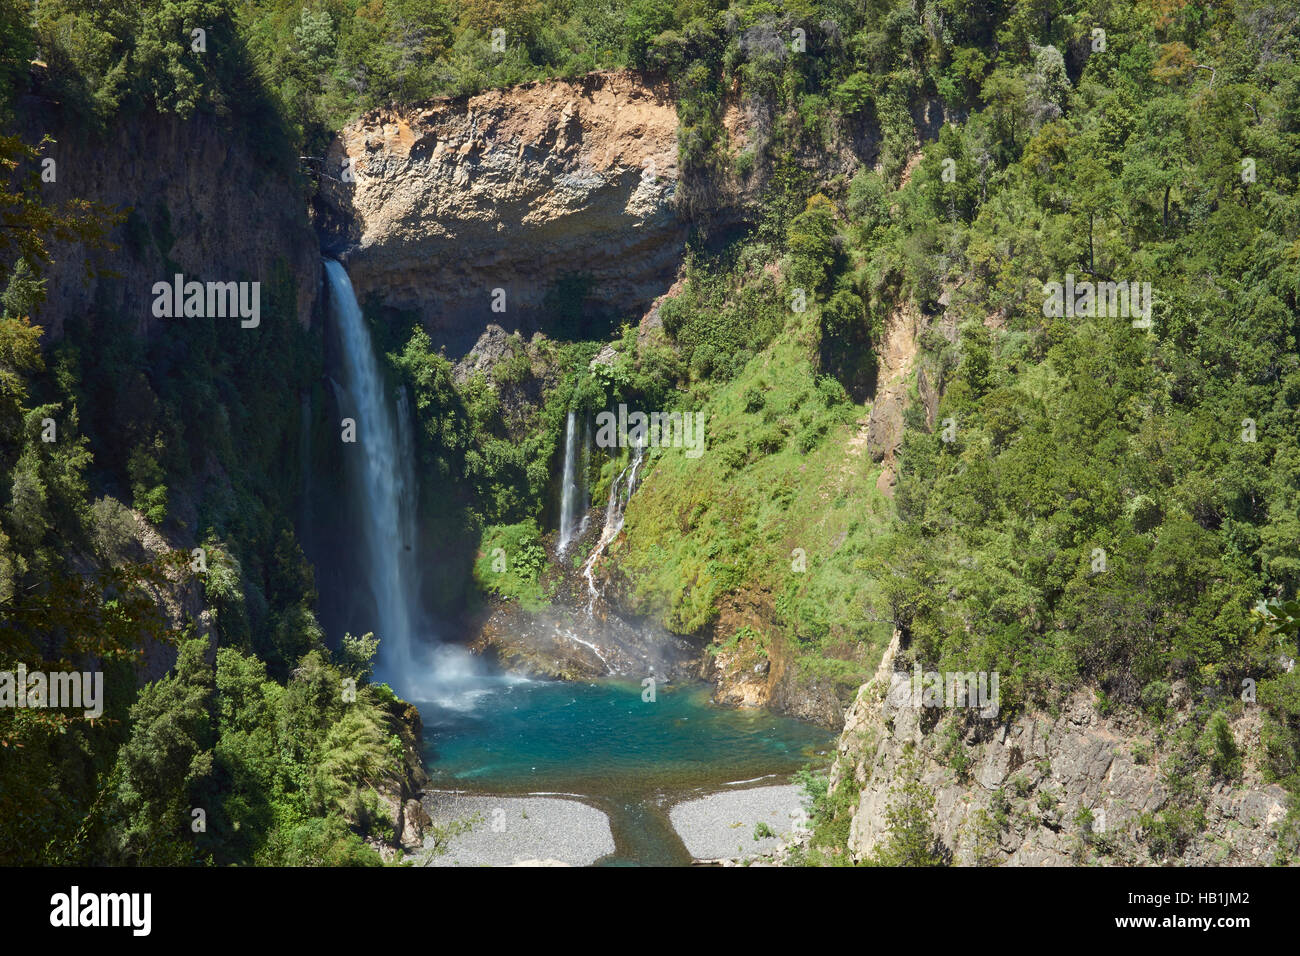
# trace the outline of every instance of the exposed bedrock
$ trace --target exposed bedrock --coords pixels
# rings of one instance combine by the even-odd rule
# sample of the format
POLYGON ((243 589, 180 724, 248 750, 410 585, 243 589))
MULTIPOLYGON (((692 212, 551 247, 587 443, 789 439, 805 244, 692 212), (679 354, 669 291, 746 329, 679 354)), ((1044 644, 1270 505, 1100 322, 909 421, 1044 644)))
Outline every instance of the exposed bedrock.
POLYGON ((846 786, 856 791, 846 849, 857 861, 868 857, 890 838, 889 813, 901 799, 893 788, 911 773, 935 796, 932 830, 959 865, 1270 865, 1279 860, 1280 832, 1285 823, 1287 794, 1279 785, 1265 782, 1259 761, 1261 718, 1249 707, 1228 726, 1245 756, 1240 777, 1227 781, 1190 770, 1178 753, 1177 729, 1202 721, 1186 685, 1174 685, 1173 711, 1157 734, 1147 718, 1124 710, 1103 717, 1093 691, 1081 689, 1061 702, 1057 711, 1029 710, 999 721, 976 721, 966 724, 932 724, 940 710, 921 710, 908 695, 912 672, 894 670, 901 639, 897 632, 873 680, 862 686, 846 718, 831 779, 832 791, 846 786))
POLYGON ((678 182, 675 106, 667 90, 631 73, 596 73, 575 81, 549 81, 400 109, 371 111, 339 133, 325 159, 315 213, 325 248, 343 258, 362 304, 375 297, 386 307, 416 311, 435 342, 456 356, 466 354, 489 323, 527 332, 543 326, 543 314, 550 317, 548 332, 562 338, 588 333, 601 321, 635 320, 672 282, 682 258, 688 227, 673 204, 678 182))

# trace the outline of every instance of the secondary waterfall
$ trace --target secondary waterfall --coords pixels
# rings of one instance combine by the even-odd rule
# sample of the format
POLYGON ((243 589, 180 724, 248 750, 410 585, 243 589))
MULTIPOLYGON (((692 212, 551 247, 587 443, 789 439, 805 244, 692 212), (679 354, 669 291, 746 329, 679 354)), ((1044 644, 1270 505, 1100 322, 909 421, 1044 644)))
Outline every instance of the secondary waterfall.
MULTIPOLYGON (((561 511, 557 554, 563 556, 576 534, 583 530, 577 527, 577 515, 585 513, 587 505, 586 494, 586 464, 587 452, 585 440, 581 456, 579 452, 575 412, 570 411, 567 416, 564 460, 561 489, 561 511), (581 471, 578 464, 581 457, 581 471)), ((584 425, 584 440, 588 431, 584 425)))
POLYGON ((642 462, 644 449, 638 442, 633 448, 630 462, 612 482, 607 506, 605 523, 600 537, 583 566, 582 573, 588 584, 588 617, 593 616, 596 602, 600 594, 594 579, 594 565, 603 552, 619 533, 623 527, 626 505, 635 488, 637 473, 642 462))

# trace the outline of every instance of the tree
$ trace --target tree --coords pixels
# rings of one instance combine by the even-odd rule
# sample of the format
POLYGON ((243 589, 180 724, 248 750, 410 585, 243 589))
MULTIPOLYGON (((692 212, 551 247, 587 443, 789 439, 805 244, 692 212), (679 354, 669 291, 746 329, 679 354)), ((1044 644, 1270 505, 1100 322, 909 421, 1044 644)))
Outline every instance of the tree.
POLYGON ((995 131, 1005 157, 1012 157, 1016 154, 1018 134, 1025 124, 1026 100, 1027 91, 1024 79, 1014 71, 1000 66, 986 80, 981 90, 981 97, 988 105, 993 117, 995 131))
POLYGON ((791 221, 787 237, 787 245, 792 256, 791 280, 810 293, 823 287, 835 266, 839 250, 838 236, 833 217, 833 206, 825 196, 818 194, 808 200, 805 210, 791 221))
POLYGON ((69 200, 61 207, 52 206, 41 197, 40 179, 42 152, 51 141, 47 136, 39 146, 30 146, 15 135, 0 135, 0 261, 21 262, 6 282, 5 307, 7 314, 15 307, 30 307, 43 299, 43 286, 33 284, 39 277, 37 271, 51 261, 50 241, 76 243, 91 247, 104 245, 107 229, 125 218, 102 204, 80 199, 69 200), (9 285, 13 277, 18 277, 23 290, 21 296, 9 285))
POLYGON ((1097 276, 1096 251, 1096 226, 1098 219, 1106 218, 1115 207, 1115 185, 1112 173, 1103 158, 1105 154, 1094 129, 1075 137, 1071 142, 1069 173, 1072 217, 1087 237, 1087 273, 1097 276))
POLYGON ((1143 113, 1141 121, 1126 145, 1123 170, 1120 181, 1121 189, 1135 213, 1150 215, 1154 209, 1159 209, 1162 235, 1169 234, 1171 199, 1174 190, 1181 186, 1189 160, 1188 154, 1187 105, 1182 97, 1166 96, 1149 103, 1143 113))
POLYGON ((932 791, 920 781, 921 761, 913 751, 900 764, 895 775, 896 782, 890 789, 891 800, 885 812, 886 837, 872 850, 869 865, 919 867, 948 865, 951 854, 934 831, 933 817, 936 800, 932 791))
POLYGON ((214 674, 206 659, 210 644, 203 638, 183 642, 173 673, 147 686, 131 709, 132 732, 121 749, 110 780, 113 791, 106 817, 109 856, 120 864, 179 865, 194 862, 195 853, 191 835, 192 808, 209 810, 197 797, 212 770, 214 737, 211 713, 214 674))
POLYGON ((1028 76, 1026 83, 1027 107, 1035 128, 1057 119, 1061 116, 1070 88, 1063 57, 1055 46, 1047 45, 1034 49, 1034 65, 1028 76))

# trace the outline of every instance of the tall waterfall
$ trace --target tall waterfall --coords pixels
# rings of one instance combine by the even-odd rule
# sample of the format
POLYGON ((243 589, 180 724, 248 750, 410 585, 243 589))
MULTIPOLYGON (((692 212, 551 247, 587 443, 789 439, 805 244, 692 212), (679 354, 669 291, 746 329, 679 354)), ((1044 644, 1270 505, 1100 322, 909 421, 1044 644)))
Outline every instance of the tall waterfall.
POLYGON ((408 424, 397 412, 408 413, 403 395, 398 409, 391 408, 370 336, 345 269, 337 261, 324 261, 330 287, 330 309, 339 332, 343 364, 342 382, 348 404, 347 413, 356 421, 356 445, 346 445, 350 467, 352 504, 361 515, 365 582, 373 598, 376 614, 373 629, 381 641, 375 676, 409 698, 420 687, 423 669, 416 662, 428 655, 420 653, 419 632, 423 623, 417 574, 416 485, 413 450, 408 424))
POLYGON ((582 456, 583 464, 581 475, 578 471, 579 453, 575 411, 570 411, 567 416, 564 460, 561 489, 561 511, 557 554, 563 556, 575 536, 577 515, 586 510, 585 489, 586 470, 585 465, 585 443, 582 456))

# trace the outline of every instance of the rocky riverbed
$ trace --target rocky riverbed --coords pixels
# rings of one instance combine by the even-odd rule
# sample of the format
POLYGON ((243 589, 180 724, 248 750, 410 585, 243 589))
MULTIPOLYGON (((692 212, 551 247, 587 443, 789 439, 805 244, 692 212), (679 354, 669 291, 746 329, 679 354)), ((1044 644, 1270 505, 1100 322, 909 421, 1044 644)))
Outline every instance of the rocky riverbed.
MULTIPOLYGON (((414 855, 416 866, 586 866, 604 862, 637 862, 617 855, 615 834, 609 814, 574 794, 490 795, 431 790, 421 800, 430 820, 423 849, 414 855)), ((700 796, 685 795, 666 801, 671 828, 663 832, 664 838, 679 841, 683 848, 666 852, 681 862, 733 865, 767 860, 798 836, 806 822, 805 798, 800 788, 791 784, 734 787, 700 796)))

